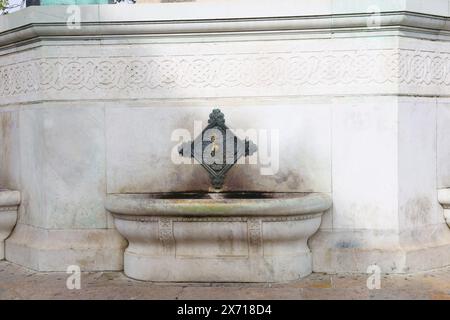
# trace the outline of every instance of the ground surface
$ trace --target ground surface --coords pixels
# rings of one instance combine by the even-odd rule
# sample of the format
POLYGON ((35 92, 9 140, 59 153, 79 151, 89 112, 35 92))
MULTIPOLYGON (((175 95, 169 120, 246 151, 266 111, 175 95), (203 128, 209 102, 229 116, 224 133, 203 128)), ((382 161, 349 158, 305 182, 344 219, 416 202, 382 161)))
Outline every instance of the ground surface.
POLYGON ((200 283, 154 283, 131 280, 119 272, 103 272, 81 273, 81 290, 67 290, 66 282, 69 275, 65 273, 38 273, 4 261, 0 261, 0 299, 234 299, 238 300, 245 299, 450 299, 450 268, 427 272, 405 275, 381 275, 381 289, 368 290, 366 283, 369 275, 359 275, 341 274, 337 275, 313 274, 301 280, 289 283, 274 284, 200 283))

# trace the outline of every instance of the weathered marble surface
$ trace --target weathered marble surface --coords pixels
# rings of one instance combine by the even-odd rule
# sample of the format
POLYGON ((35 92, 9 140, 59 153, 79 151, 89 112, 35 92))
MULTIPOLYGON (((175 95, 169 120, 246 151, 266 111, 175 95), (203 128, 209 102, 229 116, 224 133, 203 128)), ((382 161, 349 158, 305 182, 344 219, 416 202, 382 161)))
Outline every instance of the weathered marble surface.
POLYGON ((83 270, 123 270, 123 252, 126 246, 126 242, 115 229, 77 229, 73 228, 59 229, 46 229, 19 223, 16 227, 14 232, 6 242, 6 259, 13 262, 38 271, 60 271, 65 272, 69 266, 76 265, 83 270))
MULTIPOLYGON (((450 239, 450 234, 437 199, 437 176, 436 171, 437 143, 437 129, 436 112, 438 105, 435 98, 392 97, 387 99, 385 105, 378 104, 371 108, 367 105, 349 104, 340 106, 336 103, 332 119, 336 125, 333 130, 333 216, 331 229, 322 229, 310 242, 314 258, 314 270, 325 272, 363 272, 374 263, 386 272, 410 272, 435 268, 449 263, 448 247, 450 239)), ((356 99, 348 99, 349 103, 356 99)))
POLYGON ((437 174, 438 178, 437 180, 438 188, 446 188, 450 186, 450 166, 448 165, 450 157, 450 125, 449 127, 450 119, 450 101, 449 97, 444 99, 438 99, 436 115, 437 121, 437 174))
POLYGON ((272 167, 268 164, 259 163, 248 165, 237 165, 228 172, 224 186, 224 191, 267 191, 276 190, 280 192, 331 192, 331 153, 330 128, 331 114, 329 105, 320 101, 280 103, 254 100, 252 101, 226 103, 218 101, 212 102, 196 102, 184 101, 180 103, 152 103, 150 107, 143 103, 137 103, 136 107, 124 105, 106 109, 106 131, 107 187, 108 193, 179 192, 191 190, 208 191, 211 186, 206 171, 198 165, 181 165, 171 162, 172 150, 179 144, 179 140, 172 141, 172 132, 177 129, 187 129, 194 139, 194 121, 202 121, 204 127, 213 106, 219 105, 225 114, 227 124, 234 129, 255 130, 257 136, 251 139, 257 144, 263 145, 265 139, 270 139, 273 131, 278 135, 279 147, 277 153, 269 151, 270 159, 277 162, 275 174, 263 175, 260 169, 272 167), (302 118, 291 117, 295 113, 302 113, 302 118))

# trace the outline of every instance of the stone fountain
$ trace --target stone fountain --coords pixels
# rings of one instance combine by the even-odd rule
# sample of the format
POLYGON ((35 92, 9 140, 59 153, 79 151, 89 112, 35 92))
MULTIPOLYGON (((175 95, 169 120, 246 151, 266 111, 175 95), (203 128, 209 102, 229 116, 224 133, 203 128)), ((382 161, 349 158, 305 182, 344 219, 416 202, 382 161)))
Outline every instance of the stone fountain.
MULTIPOLYGON (((322 1, 286 0, 279 2, 269 0, 214 1, 80 6, 79 16, 68 6, 32 6, 0 17, 0 185, 22 194, 16 227, 5 242, 6 260, 37 271, 66 271, 69 265, 78 265, 84 271, 123 271, 125 247, 125 273, 142 279, 292 279, 307 273, 310 263, 305 242, 321 219, 312 217, 328 205, 323 193, 332 197, 332 208, 323 213, 318 231, 307 241, 313 257, 313 272, 366 272, 376 265, 385 273, 403 273, 435 269, 450 265, 450 195, 450 9, 448 0, 370 1, 338 0, 322 1), (238 127, 279 132, 279 169, 269 176, 259 174, 271 164, 219 166, 214 169, 186 145, 179 151, 170 134, 194 120, 207 120, 213 106, 220 106, 229 125, 242 140, 237 144, 241 160, 265 154, 262 140, 249 134, 248 149, 238 127), (171 161, 172 153, 184 160, 195 161, 200 165, 178 165, 171 161)), ((203 124, 184 141, 193 141, 208 124, 203 124)), ((210 138, 205 144, 219 152, 210 138)))
POLYGON ((194 141, 182 144, 179 149, 180 155, 195 158, 208 172, 215 190, 210 193, 199 193, 109 194, 106 201, 106 208, 113 214, 117 230, 130 242, 124 254, 124 273, 130 277, 141 280, 158 281, 191 281, 270 282, 294 280, 312 273, 312 260, 307 241, 320 227, 322 213, 331 207, 331 199, 328 194, 318 193, 235 192, 220 192, 226 179, 225 175, 241 157, 257 152, 255 144, 248 140, 242 141, 226 126, 223 113, 216 108, 210 115, 208 125, 194 141))

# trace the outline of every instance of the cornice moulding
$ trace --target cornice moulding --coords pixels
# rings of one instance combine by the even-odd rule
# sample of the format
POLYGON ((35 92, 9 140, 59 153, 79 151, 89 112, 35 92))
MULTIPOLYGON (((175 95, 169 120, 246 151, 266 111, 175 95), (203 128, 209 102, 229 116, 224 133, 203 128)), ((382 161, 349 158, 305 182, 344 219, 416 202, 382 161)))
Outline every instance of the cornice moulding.
MULTIPOLYGON (((193 34, 204 35, 210 34, 278 32, 282 31, 301 32, 317 31, 325 34, 344 29, 363 31, 372 31, 379 28, 367 26, 371 13, 353 13, 331 14, 324 11, 309 14, 295 15, 300 10, 291 10, 289 15, 284 15, 280 12, 275 11, 271 16, 266 16, 262 13, 257 14, 248 12, 238 13, 219 14, 216 10, 204 10, 211 15, 182 13, 178 11, 170 13, 167 9, 161 9, 161 5, 145 5, 127 6, 102 5, 98 6, 81 6, 81 21, 79 29, 69 29, 66 22, 69 15, 66 11, 69 6, 41 7, 30 7, 16 13, 0 17, 0 46, 27 41, 43 37, 73 38, 86 36, 98 38, 118 36, 164 36, 193 34)), ((406 27, 441 33, 450 32, 450 17, 433 15, 418 12, 400 11, 381 12, 377 20, 380 28, 397 28, 406 27)), ((183 8, 183 4, 178 2, 177 7, 183 8)))

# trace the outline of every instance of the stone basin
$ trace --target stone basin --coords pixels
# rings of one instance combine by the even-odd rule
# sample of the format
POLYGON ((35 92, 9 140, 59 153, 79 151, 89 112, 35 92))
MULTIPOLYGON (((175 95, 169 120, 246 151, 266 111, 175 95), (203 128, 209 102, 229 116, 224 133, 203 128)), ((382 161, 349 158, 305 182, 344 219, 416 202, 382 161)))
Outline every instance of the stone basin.
POLYGON ((20 202, 20 192, 16 191, 4 189, 0 189, 0 260, 4 259, 5 255, 4 243, 5 239, 9 237, 17 221, 17 209, 20 202))
POLYGON ((327 194, 315 193, 194 193, 150 194, 109 194, 106 200, 106 209, 113 214, 117 230, 130 242, 124 254, 124 273, 131 278, 150 281, 229 282, 278 282, 298 279, 311 273, 312 269, 311 252, 307 245, 308 238, 314 234, 320 226, 322 213, 331 207, 331 199, 327 194))
POLYGON ((443 208, 444 216, 446 222, 449 227, 450 227, 450 188, 444 188, 446 189, 442 189, 438 190, 438 200, 440 204, 441 204, 443 208))

